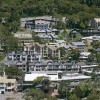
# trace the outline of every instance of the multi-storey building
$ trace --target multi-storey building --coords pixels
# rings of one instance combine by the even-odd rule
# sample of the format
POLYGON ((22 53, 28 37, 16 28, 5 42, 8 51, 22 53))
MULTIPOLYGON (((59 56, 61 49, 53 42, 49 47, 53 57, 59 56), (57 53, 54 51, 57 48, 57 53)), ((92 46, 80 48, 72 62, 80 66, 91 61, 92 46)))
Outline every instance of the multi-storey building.
POLYGON ((59 58, 60 60, 60 52, 59 48, 55 45, 49 44, 43 44, 35 43, 35 47, 34 45, 35 49, 35 51, 39 53, 42 57, 42 58, 46 57, 53 58, 59 58))
POLYGON ((29 62, 38 61, 40 61, 41 57, 39 54, 33 51, 28 51, 24 52, 12 52, 8 54, 7 55, 7 61, 4 63, 9 66, 10 65, 16 65, 17 66, 25 72, 29 71, 29 67, 27 66, 29 66, 29 62))
POLYGON ((7 79, 7 77, 5 76, 0 76, 0 94, 4 94, 5 91, 11 92, 9 91, 15 91, 17 88, 17 84, 16 79, 7 79))

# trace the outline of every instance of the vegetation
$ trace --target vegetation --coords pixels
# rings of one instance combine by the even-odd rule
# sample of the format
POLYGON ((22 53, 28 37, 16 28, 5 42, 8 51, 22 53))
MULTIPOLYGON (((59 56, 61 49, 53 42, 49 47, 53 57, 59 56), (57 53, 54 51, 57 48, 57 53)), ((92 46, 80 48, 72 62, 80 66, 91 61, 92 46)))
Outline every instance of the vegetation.
POLYGON ((22 70, 15 66, 10 66, 12 67, 5 67, 5 72, 8 77, 8 78, 12 78, 21 79, 23 78, 23 74, 22 70))
MULTIPOLYGON (((100 15, 100 10, 99 5, 100 7, 100 1, 98 0, 92 1, 94 0, 59 0, 61 1, 55 0, 23 0, 6 0, 2 0, 4 1, 0 1, 0 10, 1 8, 0 17, 0 22, 1 22, 6 26, 7 26, 9 31, 13 31, 14 32, 18 30, 20 25, 19 20, 22 17, 35 16, 48 15, 52 15, 60 19, 62 16, 62 15, 67 17, 69 20, 67 26, 68 27, 76 27, 83 28, 88 27, 88 22, 91 18, 95 17, 99 17, 100 15), (2 22, 2 18, 6 19, 2 22), (5 22, 6 20, 6 24, 5 22)), ((64 24, 60 22, 60 26, 57 27, 61 28, 66 26, 64 24)))
POLYGON ((70 53, 69 56, 71 60, 77 60, 75 61, 79 60, 80 54, 80 53, 77 49, 73 49, 70 53))

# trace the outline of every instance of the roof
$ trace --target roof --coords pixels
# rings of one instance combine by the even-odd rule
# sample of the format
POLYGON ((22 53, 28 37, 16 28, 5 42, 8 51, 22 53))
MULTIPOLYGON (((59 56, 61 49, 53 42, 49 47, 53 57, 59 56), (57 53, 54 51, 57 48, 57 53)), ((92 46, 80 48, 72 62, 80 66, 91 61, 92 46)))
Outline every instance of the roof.
POLYGON ((87 76, 82 74, 74 73, 70 74, 72 73, 68 74, 67 74, 62 77, 62 80, 76 80, 87 79, 91 78, 91 76, 87 76))
POLYGON ((48 22, 44 20, 38 19, 40 20, 36 20, 35 23, 37 25, 49 24, 51 22, 48 22))
POLYGON ((48 45, 48 48, 52 50, 53 50, 53 51, 58 49, 58 47, 53 45, 48 45))
POLYGON ((90 52, 81 52, 80 55, 84 56, 88 56, 92 53, 90 52))
POLYGON ((16 81, 16 79, 7 79, 7 77, 5 76, 1 77, 0 78, 0 83, 15 83, 16 81))
POLYGON ((64 40, 54 40, 58 43, 66 43, 66 41, 64 40))
POLYGON ((94 19, 97 23, 100 22, 100 18, 94 18, 94 19))
POLYGON ((80 66, 85 66, 87 64, 84 62, 78 62, 77 65, 80 66))
POLYGON ((40 47, 44 47, 46 45, 44 44, 34 43, 40 47))
POLYGON ((37 36, 41 37, 39 38, 47 39, 51 39, 53 38, 49 35, 51 34, 38 34, 37 36))
POLYGON ((63 71, 58 71, 60 72, 56 71, 39 71, 37 72, 37 71, 30 74, 25 74, 24 82, 25 81, 32 81, 38 77, 42 76, 49 77, 50 80, 54 81, 58 80, 58 73, 63 71))
POLYGON ((72 42, 73 45, 77 46, 81 46, 81 45, 85 46, 86 45, 82 42, 72 42))
POLYGON ((14 37, 21 38, 19 39, 23 38, 21 39, 28 38, 32 38, 32 34, 31 34, 27 32, 16 32, 15 34, 14 32, 14 37))
POLYGON ((36 17, 33 17, 21 18, 21 22, 31 20, 43 19, 42 20, 44 19, 47 20, 52 20, 52 16, 40 16, 36 17))

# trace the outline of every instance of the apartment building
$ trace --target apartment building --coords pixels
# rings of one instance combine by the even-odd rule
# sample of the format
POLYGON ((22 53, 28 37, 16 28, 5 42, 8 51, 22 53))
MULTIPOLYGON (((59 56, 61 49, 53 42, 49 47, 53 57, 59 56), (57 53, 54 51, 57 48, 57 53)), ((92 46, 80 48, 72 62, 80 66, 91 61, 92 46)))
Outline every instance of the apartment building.
POLYGON ((35 49, 35 51, 39 53, 42 57, 43 58, 47 57, 52 58, 56 58, 60 59, 60 51, 58 47, 53 43, 54 44, 43 44, 35 43, 35 47, 34 45, 35 49))
POLYGON ((8 53, 6 57, 7 57, 7 61, 4 63, 9 66, 12 65, 19 66, 17 67, 21 69, 25 72, 29 71, 29 62, 38 61, 40 61, 41 57, 39 54, 33 51, 25 51, 27 52, 23 51, 25 52, 14 52, 8 53))
POLYGON ((17 84, 16 79, 9 79, 5 76, 0 76, 0 94, 4 94, 5 91, 9 92, 14 91, 17 89, 17 84))

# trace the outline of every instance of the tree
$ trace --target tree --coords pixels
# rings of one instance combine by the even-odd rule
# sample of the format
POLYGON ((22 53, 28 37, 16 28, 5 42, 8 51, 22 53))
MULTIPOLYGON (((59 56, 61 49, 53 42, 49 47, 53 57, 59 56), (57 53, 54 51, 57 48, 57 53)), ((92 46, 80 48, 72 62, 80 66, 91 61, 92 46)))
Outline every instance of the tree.
POLYGON ((24 74, 21 69, 17 69, 19 68, 15 66, 10 66, 12 67, 5 67, 5 72, 9 79, 10 78, 23 79, 23 76, 24 74))
POLYGON ((33 80, 33 85, 35 86, 39 84, 41 84, 43 79, 47 77, 43 76, 40 76, 42 77, 37 77, 37 78, 33 80))
POLYGON ((77 60, 75 61, 79 60, 80 54, 80 52, 76 49, 74 49, 70 52, 69 56, 71 59, 72 60, 77 60))
POLYGON ((92 91, 87 98, 87 100, 99 100, 100 98, 100 92, 96 91, 92 91))
POLYGON ((0 61, 4 59, 5 57, 3 52, 0 52, 0 61))
POLYGON ((60 98, 66 98, 64 97, 69 96, 67 95, 69 91, 69 81, 61 81, 60 85, 59 86, 58 91, 60 98))
POLYGON ((66 54, 66 52, 64 48, 62 47, 59 48, 61 57, 65 56, 66 54))
POLYGON ((27 98, 32 98, 34 100, 42 100, 46 97, 45 96, 44 92, 38 89, 30 89, 24 96, 25 100, 27 98))
POLYGON ((90 54, 88 57, 88 61, 91 62, 93 62, 95 58, 95 54, 90 54))
POLYGON ((68 100, 80 100, 79 97, 78 97, 74 94, 73 94, 69 96, 68 100))

